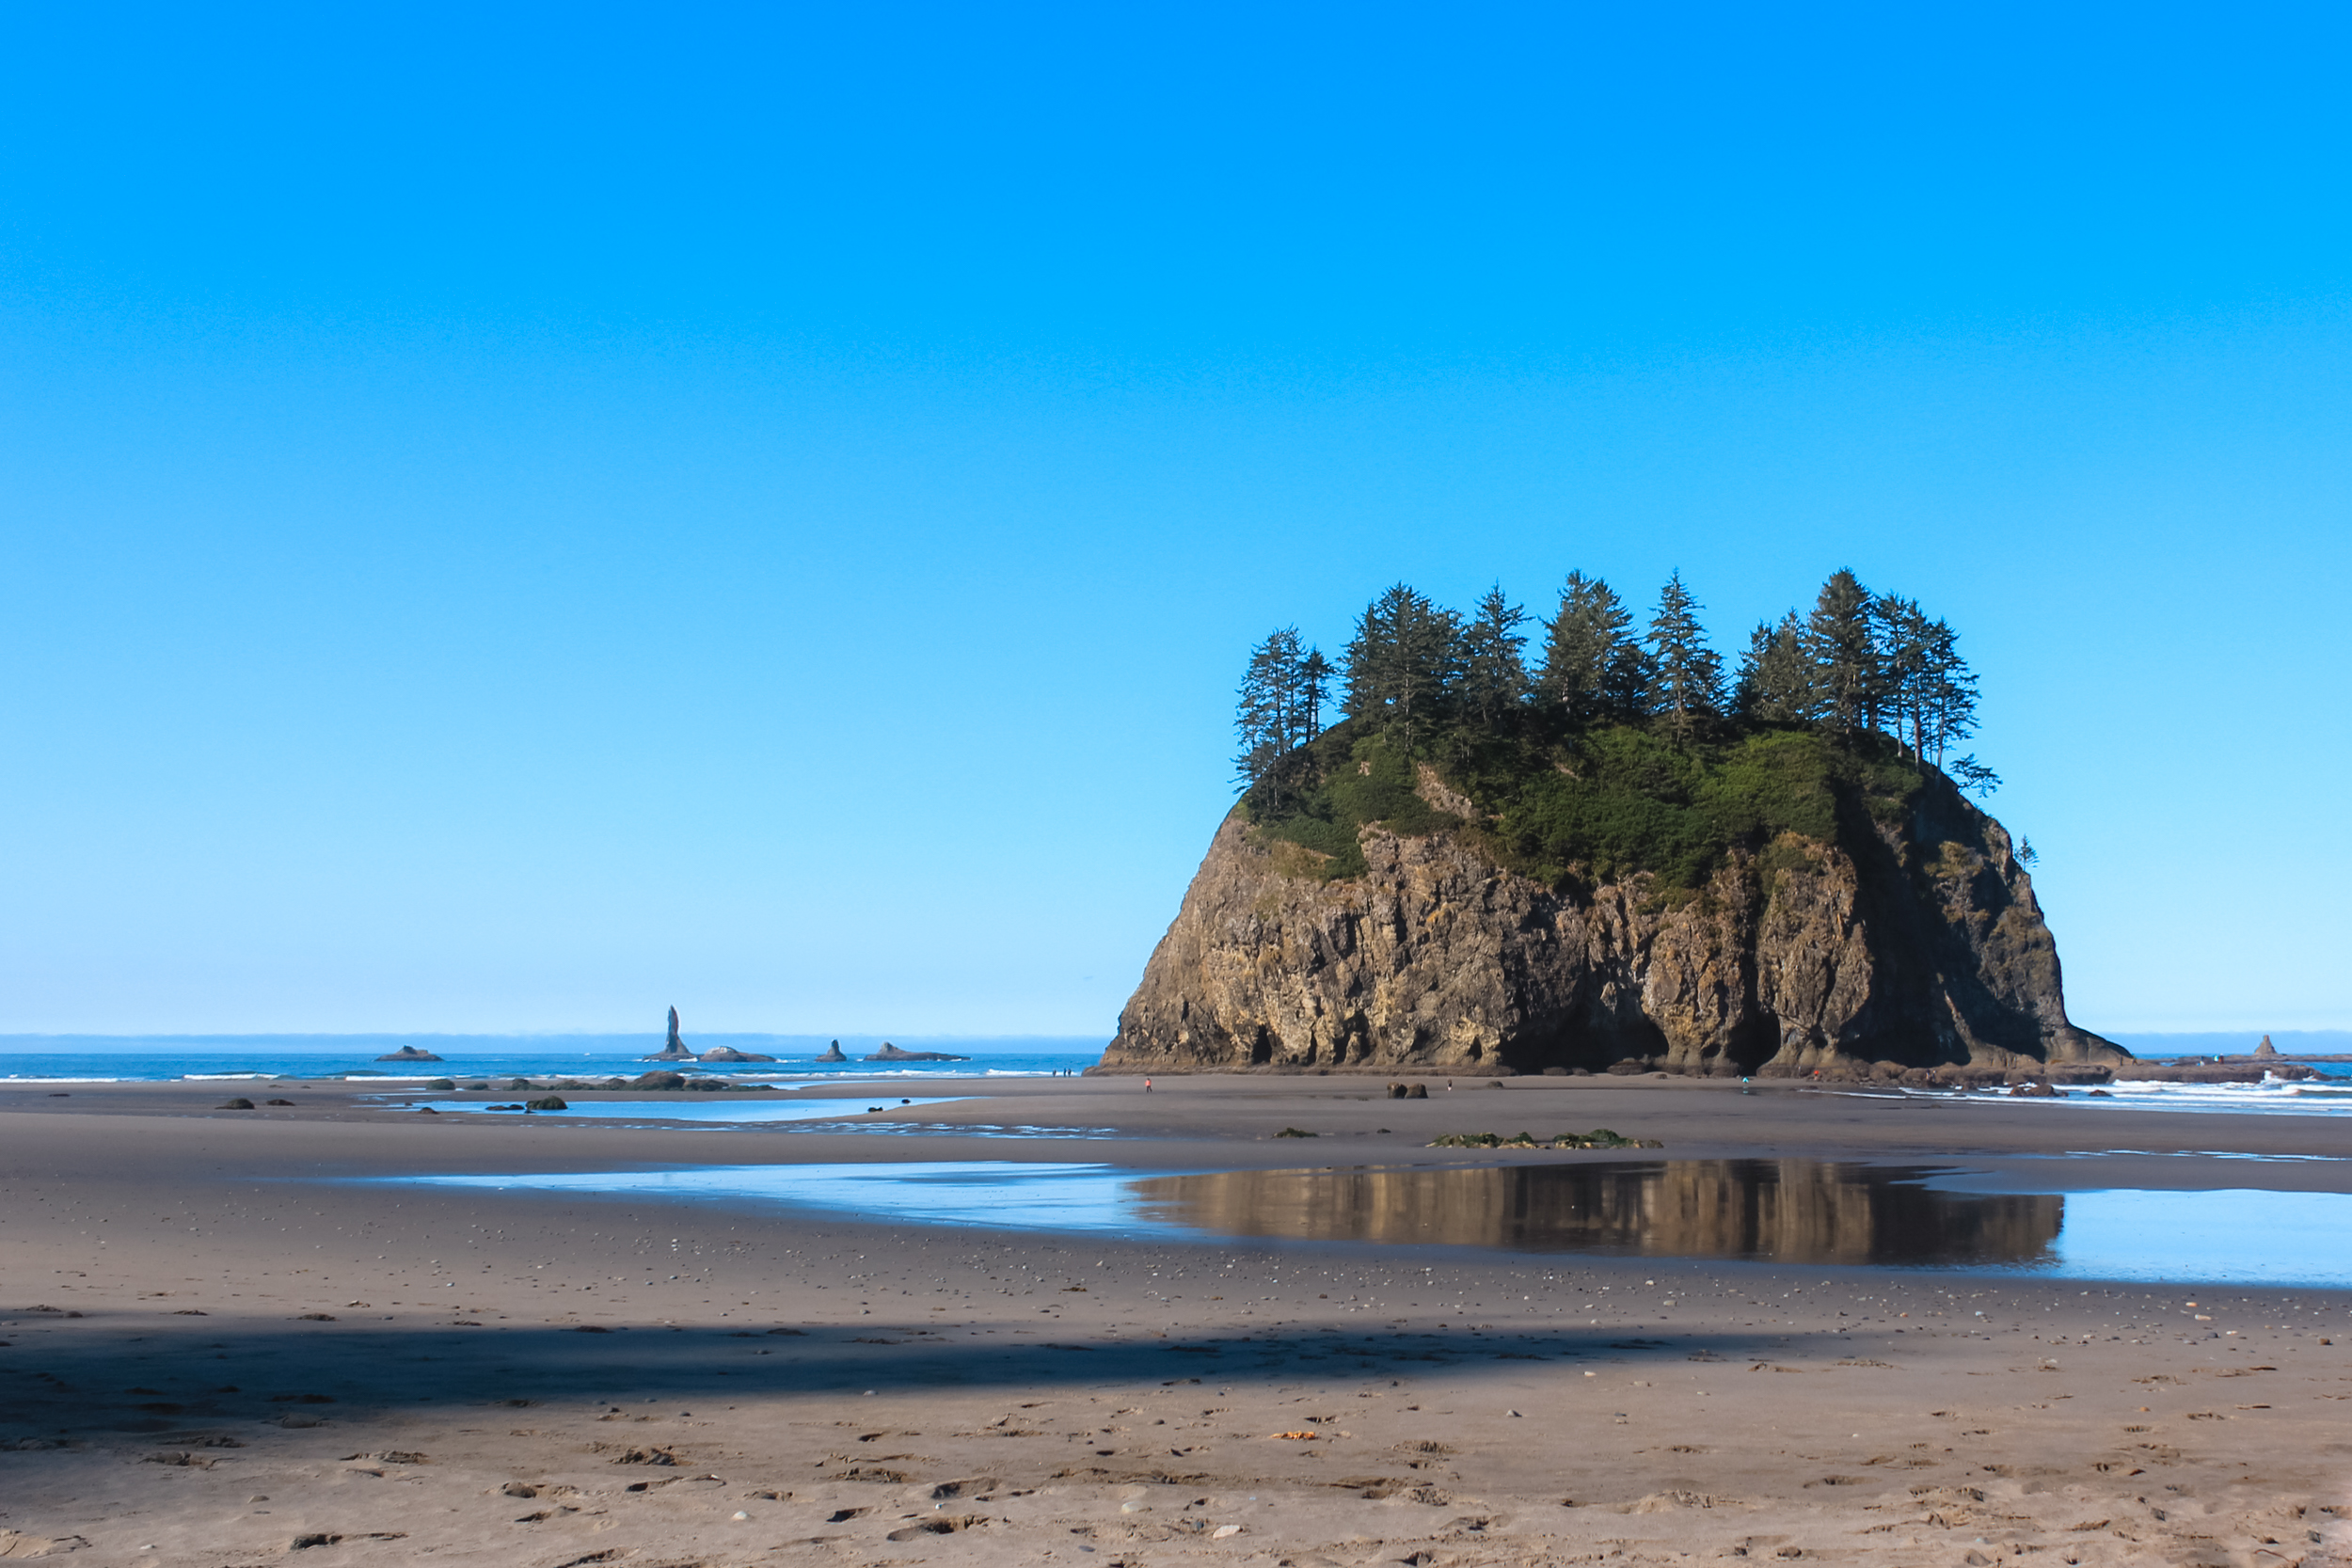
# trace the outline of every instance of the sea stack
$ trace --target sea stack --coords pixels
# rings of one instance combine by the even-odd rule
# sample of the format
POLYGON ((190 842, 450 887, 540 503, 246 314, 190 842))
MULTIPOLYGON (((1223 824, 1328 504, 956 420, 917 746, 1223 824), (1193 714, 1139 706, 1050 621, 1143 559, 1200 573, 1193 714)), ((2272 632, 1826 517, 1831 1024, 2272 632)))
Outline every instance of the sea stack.
POLYGON ((1409 1069, 1494 1074, 1600 1071, 1829 1078, 2016 1075, 2063 1082, 2103 1082, 2130 1053, 2068 1021, 2056 946, 2009 834, 1941 773, 1874 736, 1853 743, 1778 730, 1683 751, 1635 730, 1590 734, 1457 776, 1354 721, 1320 736, 1279 789, 1253 790, 1221 826, 1094 1072, 1409 1069))
POLYGON ((907 1052, 885 1040, 878 1050, 864 1059, 870 1061, 905 1062, 923 1061, 965 1061, 971 1058, 961 1055, 934 1052, 907 1052))
POLYGON ((438 1062, 444 1059, 438 1055, 413 1046, 405 1046, 394 1052, 374 1058, 380 1062, 438 1062))
POLYGON ((831 1041, 826 1052, 813 1059, 818 1062, 829 1063, 847 1063, 850 1059, 842 1051, 838 1039, 831 1041))
POLYGON ((771 1055, 747 1053, 732 1048, 721 1046, 702 1053, 697 1059, 705 1063, 762 1063, 772 1062, 778 1059, 771 1055))
POLYGON ((655 1061, 669 1060, 693 1060, 693 1055, 681 1039, 679 1016, 676 1008, 673 1006, 668 1009, 668 1028, 666 1041, 661 1051, 642 1060, 655 1061))

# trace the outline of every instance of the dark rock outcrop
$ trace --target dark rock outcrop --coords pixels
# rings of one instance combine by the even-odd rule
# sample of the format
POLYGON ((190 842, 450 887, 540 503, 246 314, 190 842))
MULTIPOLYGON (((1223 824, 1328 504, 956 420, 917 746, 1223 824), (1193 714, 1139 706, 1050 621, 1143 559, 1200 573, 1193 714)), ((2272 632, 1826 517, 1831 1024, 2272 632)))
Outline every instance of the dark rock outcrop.
POLYGON ((688 1081, 678 1073, 667 1071, 654 1071, 642 1074, 629 1084, 629 1087, 642 1090, 677 1090, 685 1088, 688 1081))
MULTIPOLYGON (((2063 1082, 2100 1082, 2130 1053, 2067 1020, 2056 946, 2005 830, 1947 784, 1919 792, 1899 824, 1863 818, 1828 842, 1787 833, 1756 849, 1736 849, 1697 890, 1666 889, 1652 873, 1547 885, 1502 867, 1463 829, 1404 836, 1377 823, 1358 831, 1366 873, 1327 881, 1320 856, 1257 832, 1237 811, 1220 829, 1095 1071, 1435 1069, 1475 1073, 1662 1069, 1681 1073, 1894 1077, 1926 1069, 2063 1082)), ((1424 768, 1423 795, 1445 785, 1424 768)))
POLYGON ((968 1056, 934 1052, 907 1052, 885 1040, 879 1050, 863 1059, 869 1061, 911 1062, 915 1061, 967 1061, 968 1056))
POLYGON ((841 1051, 839 1040, 831 1041, 826 1052, 814 1058, 817 1062, 834 1063, 846 1063, 850 1059, 841 1051))
POLYGON ((413 1046, 405 1046, 392 1053, 380 1055, 374 1059, 380 1062, 438 1062, 445 1059, 438 1055, 413 1046))
POLYGON ((716 1047, 700 1054, 697 1060, 707 1063, 761 1063, 773 1062, 778 1059, 771 1055, 745 1053, 729 1047, 716 1047))
POLYGON ((668 1008, 668 1033, 662 1051, 641 1060, 691 1060, 694 1058, 682 1040, 679 1025, 679 1017, 675 1006, 668 1008))

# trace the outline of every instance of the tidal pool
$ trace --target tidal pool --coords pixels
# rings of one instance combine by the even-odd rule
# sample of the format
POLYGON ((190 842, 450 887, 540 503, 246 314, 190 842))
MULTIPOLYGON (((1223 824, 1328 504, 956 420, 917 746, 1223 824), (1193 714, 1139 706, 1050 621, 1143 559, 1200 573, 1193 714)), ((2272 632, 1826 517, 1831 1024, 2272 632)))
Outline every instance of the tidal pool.
POLYGON ((1215 1239, 1473 1247, 1498 1251, 2030 1273, 2090 1279, 2352 1286, 2352 1195, 2236 1190, 2195 1192, 2113 1189, 2057 1194, 1970 1192, 1968 1170, 1789 1159, 1248 1171, 1148 1176, 1104 1164, 995 1162, 715 1166, 682 1170, 416 1178, 426 1184, 776 1204, 918 1224, 1215 1239))
POLYGON ((439 1113, 550 1116, 572 1119, 747 1124, 811 1120, 850 1120, 875 1111, 896 1111, 948 1102, 945 1097, 904 1101, 896 1096, 840 1099, 781 1095, 757 1099, 683 1096, 656 1100, 601 1101, 572 1099, 564 1112, 524 1112, 520 1109, 526 1099, 542 1098, 556 1091, 511 1091, 512 1098, 493 1102, 435 1099, 412 1102, 407 1108, 430 1108, 439 1113))

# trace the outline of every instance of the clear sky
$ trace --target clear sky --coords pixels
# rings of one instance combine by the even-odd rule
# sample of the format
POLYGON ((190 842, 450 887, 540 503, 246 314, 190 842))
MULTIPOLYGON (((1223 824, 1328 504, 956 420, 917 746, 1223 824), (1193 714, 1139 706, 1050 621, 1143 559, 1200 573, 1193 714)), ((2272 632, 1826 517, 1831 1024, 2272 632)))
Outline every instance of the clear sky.
POLYGON ((1106 1034, 1230 798, 1230 697, 1250 641, 1288 621, 1335 653, 1361 603, 1400 578, 1458 606, 1495 580, 1537 610, 1578 566, 1645 604, 1680 568, 1725 652, 1841 565, 1951 620, 1982 675, 1994 810, 2033 841, 2077 1021, 2114 1031, 2352 1025, 2352 839, 2344 800, 2352 338, 2346 11, 2315 6, 53 6, 14 15, 0 96, 0 1031, 640 1029, 673 1002, 703 1031, 1106 1034))

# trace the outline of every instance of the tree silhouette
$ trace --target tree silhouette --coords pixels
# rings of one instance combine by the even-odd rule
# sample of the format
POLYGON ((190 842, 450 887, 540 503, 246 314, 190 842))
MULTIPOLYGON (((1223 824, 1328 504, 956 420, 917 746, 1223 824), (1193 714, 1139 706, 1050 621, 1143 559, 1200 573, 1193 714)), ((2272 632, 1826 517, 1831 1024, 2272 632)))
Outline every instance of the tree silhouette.
POLYGON ((1752 631, 1750 647, 1743 656, 1735 689, 1733 710, 1740 717, 1753 721, 1787 723, 1810 721, 1818 705, 1814 689, 1814 671, 1804 650, 1803 629, 1793 610, 1776 624, 1761 623, 1752 631))
POLYGON ((1650 706, 1678 738, 1689 739, 1702 720, 1721 713, 1722 657, 1707 646, 1695 613, 1700 608, 1682 583, 1677 571, 1663 588, 1647 634, 1650 657, 1650 706))
POLYGON ((1542 701, 1557 707, 1571 722, 1581 724, 1610 717, 1632 717, 1645 710, 1648 675, 1645 655, 1629 634, 1633 620, 1617 594, 1603 580, 1572 571, 1564 584, 1556 615, 1543 624, 1547 634, 1543 670, 1537 686, 1542 701))
POLYGON ((1241 749, 1234 760, 1239 781, 1246 787, 1264 778, 1280 758, 1313 736, 1321 701, 1319 683, 1327 677, 1327 667, 1319 653, 1305 647, 1295 626, 1277 628, 1253 649, 1237 696, 1236 728, 1241 749))
POLYGON ((1443 714, 1460 670, 1461 622, 1454 612, 1435 606, 1426 596, 1401 582, 1383 593, 1362 614, 1344 656, 1349 716, 1373 719, 1398 730, 1408 748, 1419 735, 1443 714))
POLYGON ((1511 605, 1498 583, 1484 595, 1461 639, 1461 668, 1458 695, 1463 707, 1491 726, 1522 704, 1529 685, 1521 652, 1527 639, 1516 629, 1529 619, 1522 608, 1511 605))
POLYGON ((1843 734, 1856 734, 1874 723, 1883 678, 1872 597, 1850 570, 1840 569, 1824 583, 1805 626, 1805 650, 1814 668, 1820 720, 1843 734))

